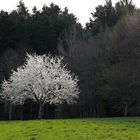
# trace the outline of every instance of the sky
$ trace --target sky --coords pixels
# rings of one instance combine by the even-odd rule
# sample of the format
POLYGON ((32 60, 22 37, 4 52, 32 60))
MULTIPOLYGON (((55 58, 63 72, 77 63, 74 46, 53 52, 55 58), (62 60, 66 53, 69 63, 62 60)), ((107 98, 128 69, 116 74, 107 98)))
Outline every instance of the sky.
MULTIPOLYGON (((23 0, 26 6, 31 12, 31 8, 32 10, 33 6, 36 6, 39 11, 42 7, 44 3, 45 4, 48 6, 53 2, 55 4, 59 5, 62 10, 66 7, 68 7, 70 13, 74 13, 75 14, 79 22, 84 26, 85 23, 89 21, 89 19, 91 16, 91 12, 93 12, 96 6, 105 4, 105 0, 23 0)), ((0 0, 0 10, 5 10, 10 12, 11 11, 15 9, 19 2, 19 0, 0 0)), ((140 0, 133 0, 133 3, 137 6, 135 7, 140 7, 140 0)), ((120 0, 112 0, 113 4, 119 1, 120 0)))

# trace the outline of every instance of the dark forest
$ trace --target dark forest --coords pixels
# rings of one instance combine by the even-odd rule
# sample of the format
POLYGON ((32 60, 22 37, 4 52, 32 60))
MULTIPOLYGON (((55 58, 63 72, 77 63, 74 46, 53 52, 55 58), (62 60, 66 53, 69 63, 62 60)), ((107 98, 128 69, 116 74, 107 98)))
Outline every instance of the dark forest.
MULTIPOLYGON (((11 74, 12 70, 15 70, 25 62, 26 53, 42 55, 45 54, 50 54, 53 56, 64 56, 63 63, 67 64, 67 68, 77 75, 79 79, 80 94, 76 104, 70 105, 66 104, 66 103, 60 106, 45 104, 43 118, 80 118, 105 117, 136 116, 140 116, 140 10, 135 6, 131 0, 122 0, 113 5, 111 0, 107 0, 105 5, 99 5, 91 14, 91 18, 84 28, 78 21, 77 17, 66 8, 63 11, 59 6, 52 3, 49 6, 45 5, 42 6, 42 10, 38 10, 35 6, 30 13, 23 1, 20 1, 16 9, 11 12, 4 11, 0 11, 0 94, 2 91, 1 85, 4 79, 8 80, 11 74)), ((13 105, 9 102, 5 100, 0 96, 0 120, 17 119, 36 119, 37 117, 38 104, 31 100, 27 100, 24 105, 13 105)))

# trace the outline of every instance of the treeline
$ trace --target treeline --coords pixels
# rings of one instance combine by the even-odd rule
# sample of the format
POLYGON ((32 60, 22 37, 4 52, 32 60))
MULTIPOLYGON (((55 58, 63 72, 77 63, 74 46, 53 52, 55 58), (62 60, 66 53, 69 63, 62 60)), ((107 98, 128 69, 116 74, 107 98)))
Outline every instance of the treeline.
MULTIPOLYGON (((93 13, 89 23, 87 23, 85 28, 82 27, 75 15, 69 13, 67 7, 62 11, 59 6, 52 3, 50 6, 44 5, 39 12, 35 6, 30 14, 23 1, 20 1, 16 9, 9 13, 5 11, 0 11, 0 84, 4 79, 8 79, 11 73, 11 70, 16 70, 16 68, 24 63, 24 59, 27 52, 31 53, 44 54, 60 55, 64 56, 64 63, 66 63, 68 68, 79 77, 79 85, 81 92, 76 105, 63 105, 59 111, 55 106, 51 106, 46 104, 44 110, 44 118, 65 117, 96 117, 119 116, 136 116, 140 115, 140 13, 131 0, 122 0, 118 2, 113 7, 111 0, 107 0, 105 4, 97 7, 93 13)), ((0 105, 0 119, 8 119, 10 110, 10 113, 12 108, 12 119, 35 119, 37 116, 37 111, 38 105, 32 101, 28 101, 22 106, 12 106, 1 98, 0 105)))

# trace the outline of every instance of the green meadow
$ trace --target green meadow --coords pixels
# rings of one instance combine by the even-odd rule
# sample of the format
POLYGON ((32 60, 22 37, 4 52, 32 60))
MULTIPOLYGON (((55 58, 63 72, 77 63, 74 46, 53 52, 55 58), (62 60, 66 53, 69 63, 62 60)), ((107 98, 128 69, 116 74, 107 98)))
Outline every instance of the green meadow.
POLYGON ((0 140, 140 140, 140 117, 132 118, 133 117, 129 118, 114 118, 84 119, 75 119, 45 120, 21 121, 1 121, 0 124, 0 140))

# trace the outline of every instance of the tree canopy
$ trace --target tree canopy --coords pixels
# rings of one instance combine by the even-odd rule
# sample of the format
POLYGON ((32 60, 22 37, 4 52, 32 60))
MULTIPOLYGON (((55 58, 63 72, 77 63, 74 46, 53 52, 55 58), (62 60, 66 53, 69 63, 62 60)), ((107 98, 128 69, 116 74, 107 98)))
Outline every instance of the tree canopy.
POLYGON ((40 107, 38 118, 42 118, 41 117, 42 106, 46 103, 57 105, 66 102, 69 104, 74 103, 76 98, 78 98, 79 91, 78 86, 78 80, 76 76, 72 76, 68 70, 62 64, 62 58, 56 57, 51 57, 50 55, 46 56, 31 55, 27 55, 26 61, 25 64, 17 68, 17 71, 13 71, 8 81, 4 81, 2 85, 3 92, 2 97, 6 99, 12 103, 13 104, 23 104, 27 99, 31 99, 38 103, 40 107))

